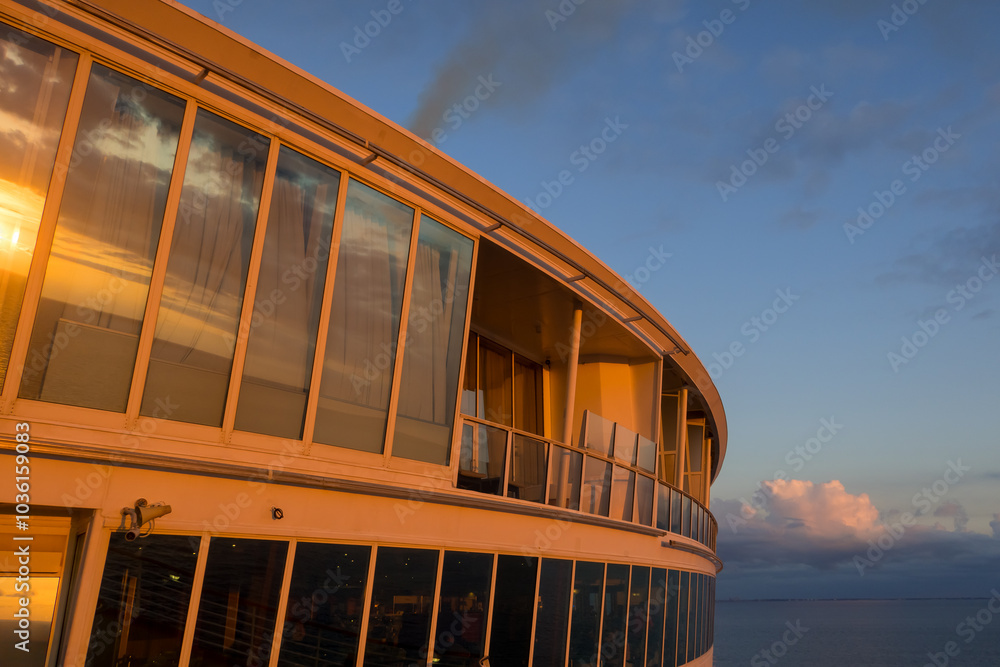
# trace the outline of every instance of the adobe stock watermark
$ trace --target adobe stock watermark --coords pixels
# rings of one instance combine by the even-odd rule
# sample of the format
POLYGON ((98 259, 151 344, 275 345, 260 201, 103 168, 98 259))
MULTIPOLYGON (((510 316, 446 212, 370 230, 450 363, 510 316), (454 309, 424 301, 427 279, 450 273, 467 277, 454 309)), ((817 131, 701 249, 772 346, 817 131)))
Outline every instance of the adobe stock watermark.
MULTIPOLYGON (((926 320, 918 319, 916 329, 911 335, 901 337, 900 349, 887 352, 887 360, 894 373, 898 373, 900 368, 909 363, 918 355, 952 318, 952 314, 946 309, 942 308, 935 311, 934 316, 926 320)), ((972 300, 976 298, 982 290, 1000 271, 1000 265, 995 254, 990 258, 983 256, 976 272, 964 282, 958 284, 946 294, 945 301, 953 307, 952 312, 959 312, 972 300)))
POLYGON ((630 273, 624 275, 625 280, 633 289, 637 291, 651 279, 652 275, 658 271, 666 265, 668 259, 672 257, 673 253, 666 253, 662 244, 657 249, 649 245, 647 258, 630 273))
POLYGON ((764 141, 761 146, 745 150, 749 159, 731 165, 729 180, 716 182, 716 187, 721 198, 724 203, 741 188, 769 161, 771 156, 780 151, 783 142, 788 141, 813 118, 815 112, 819 111, 834 94, 822 83, 818 88, 814 85, 804 103, 800 105, 777 120, 774 125, 774 130, 779 136, 771 136, 764 141))
MULTIPOLYGON (((442 121, 452 132, 456 131, 481 107, 482 103, 488 100, 503 83, 495 81, 492 73, 485 77, 481 75, 477 77, 478 84, 471 94, 459 102, 452 105, 442 115, 442 121)), ((438 145, 445 143, 449 136, 443 126, 438 126, 431 131, 427 139, 431 143, 438 145)))
MULTIPOLYGON (((693 36, 688 35, 685 41, 686 45, 683 51, 676 51, 671 55, 679 73, 683 74, 685 66, 692 64, 704 54, 706 50, 712 47, 725 31, 727 26, 732 25, 740 14, 728 8, 722 10, 717 18, 703 20, 702 25, 706 28, 693 36)), ((740 12, 746 11, 751 5, 751 0, 731 0, 732 4, 736 5, 740 12)))
MULTIPOLYGON (((620 121, 620 115, 613 119, 606 116, 604 126, 598 134, 588 142, 582 144, 569 155, 569 163, 575 168, 577 173, 583 173, 612 145, 630 125, 620 121)), ((540 182, 542 191, 532 197, 526 198, 525 203, 537 214, 548 207, 576 180, 573 172, 568 169, 559 171, 554 180, 540 182)))
POLYGON ((883 37, 884 41, 888 41, 893 32, 897 32, 908 22, 911 17, 918 13, 922 6, 926 4, 929 0, 905 0, 901 3, 892 5, 888 19, 883 18, 878 20, 876 25, 883 37))
POLYGON ((961 458, 954 461, 949 460, 941 477, 915 494, 910 501, 916 512, 905 512, 900 515, 898 521, 883 523, 884 532, 879 537, 867 540, 868 548, 863 555, 855 555, 852 560, 860 576, 864 576, 866 569, 872 568, 884 558, 886 554, 898 544, 908 529, 917 524, 916 518, 930 513, 941 501, 954 485, 958 484, 972 468, 961 464, 961 458))
POLYGON ((796 645, 810 629, 802 625, 801 620, 797 619, 794 624, 790 621, 786 621, 785 625, 786 629, 780 639, 774 642, 768 647, 755 654, 750 661, 751 667, 765 667, 776 664, 787 654, 790 647, 796 645))
MULTIPOLYGON (((794 473, 800 472, 806 465, 820 454, 827 444, 833 441, 834 437, 844 428, 844 424, 838 423, 835 416, 820 419, 820 425, 815 434, 800 445, 796 445, 787 452, 784 458, 785 463, 792 467, 794 473)), ((769 482, 790 480, 788 472, 784 469, 776 469, 768 482, 760 482, 749 500, 740 497, 742 518, 727 512, 726 522, 733 533, 737 533, 739 528, 748 524, 747 520, 758 510, 764 509, 775 493, 769 482)))
MULTIPOLYGON (((874 225, 907 191, 907 184, 901 179, 895 179, 889 184, 888 189, 883 191, 877 190, 873 192, 874 200, 866 206, 862 206, 857 209, 858 216, 854 222, 844 223, 843 228, 849 242, 854 245, 855 238, 862 235, 874 225)), ((908 177, 911 184, 916 182, 963 136, 954 132, 950 125, 946 128, 938 128, 936 137, 928 147, 902 164, 901 169, 903 175, 908 177)))
MULTIPOLYGON (((1000 615, 1000 592, 995 588, 990 591, 992 596, 983 608, 979 609, 975 615, 967 617, 956 626, 955 632, 967 645, 973 642, 979 634, 994 620, 994 616, 1000 615)), ((923 667, 947 667, 953 658, 957 657, 961 652, 961 648, 956 641, 948 641, 941 652, 927 653, 929 660, 923 667)))
POLYGON ((584 4, 587 0, 561 0, 558 4, 555 10, 549 9, 545 11, 544 15, 553 32, 557 30, 559 24, 565 22, 577 11, 577 7, 584 4))
MULTIPOLYGON (((402 0, 389 0, 384 8, 370 11, 372 20, 355 26, 353 32, 353 38, 350 42, 341 40, 339 47, 347 63, 351 63, 352 59, 365 49, 391 24, 395 17, 402 13, 405 8, 402 0)), ((228 2, 241 1, 243 0, 226 0, 228 2)))
MULTIPOLYGON (((790 288, 776 290, 777 298, 772 302, 771 307, 764 309, 759 316, 752 317, 741 325, 740 332, 749 339, 747 343, 752 344, 758 341, 764 332, 768 331, 778 320, 785 313, 799 300, 800 296, 792 294, 790 288)), ((747 350, 747 346, 739 340, 735 340, 721 353, 715 352, 711 357, 715 360, 709 363, 707 369, 712 379, 717 380, 729 369, 735 364, 736 359, 744 355, 747 350)))

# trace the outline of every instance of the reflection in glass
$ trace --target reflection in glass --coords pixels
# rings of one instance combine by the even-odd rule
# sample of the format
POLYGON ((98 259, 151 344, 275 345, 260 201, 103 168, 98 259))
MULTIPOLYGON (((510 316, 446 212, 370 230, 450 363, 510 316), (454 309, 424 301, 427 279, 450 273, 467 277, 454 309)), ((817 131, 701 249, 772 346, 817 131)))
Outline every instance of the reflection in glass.
POLYGON ((399 396, 392 452, 393 456, 445 465, 449 463, 451 436, 461 365, 461 359, 474 241, 423 215, 420 224, 403 357, 399 396))
POLYGON ((600 563, 577 561, 574 585, 573 606, 569 645, 570 657, 570 664, 575 667, 597 667, 598 661, 599 625, 601 621, 604 572, 605 565, 600 563))
POLYGON ((653 441, 639 434, 638 441, 637 466, 651 473, 655 472, 656 456, 656 443, 653 441))
POLYGON ((348 186, 321 382, 314 437, 316 442, 375 453, 382 453, 401 314, 403 292, 414 210, 352 179, 348 186))
POLYGON ((611 518, 627 521, 632 521, 633 511, 636 473, 620 466, 614 466, 610 514, 611 518))
POLYGON ((568 630, 572 585, 572 561, 547 559, 542 559, 542 569, 540 574, 536 618, 533 659, 533 667, 563 667, 565 663, 566 649, 564 638, 568 630))
POLYGON ((464 423, 459 461, 458 488, 499 495, 503 492, 507 439, 508 432, 502 429, 473 423, 464 423))
POLYGON ((364 604, 364 597, 371 547, 299 542, 296 548, 285 618, 281 631, 282 637, 279 664, 288 665, 353 664, 357 655, 364 604))
POLYGON ((691 498, 684 494, 681 501, 681 534, 686 537, 690 537, 691 533, 691 513, 692 505, 691 498))
POLYGON ((377 552, 364 661, 364 665, 407 665, 413 663, 422 664, 426 661, 437 567, 438 552, 430 550, 381 547, 377 552))
POLYGON ((179 664, 181 647, 194 578, 200 539, 186 536, 151 535, 141 540, 129 542, 122 533, 112 533, 94 617, 86 665, 96 667, 109 667, 121 665, 148 667, 179 664))
POLYGON ((546 465, 544 443, 515 433, 513 437, 513 448, 511 457, 510 474, 507 496, 535 502, 544 502, 546 465))
POLYGON ((268 150, 269 140, 256 135, 250 130, 203 110, 198 111, 166 272, 140 413, 155 417, 161 403, 168 402, 174 407, 170 419, 221 427, 230 376, 268 150))
POLYGON ((19 395, 24 398, 124 412, 130 387, 149 285, 184 108, 183 101, 95 63, 90 76, 31 339, 19 395))
POLYGON ((331 243, 339 173, 284 146, 280 150, 266 230, 235 423, 237 429, 295 439, 301 437, 331 243))
POLYGON ((0 81, 0 108, 5 119, 0 134, 0 203, 0 302, 4 305, 0 311, 0 389, 4 380, 46 195, 78 59, 78 55, 4 24, 0 24, 0 81))
POLYGON ((532 610, 535 605, 535 588, 538 560, 534 557, 509 555, 499 555, 498 560, 494 599, 490 654, 491 664, 506 667, 527 667, 531 645, 532 610))
POLYGON ((667 571, 662 568, 652 568, 651 579, 648 632, 645 665, 673 665, 670 659, 664 659, 663 649, 664 645, 664 602, 667 598, 667 571))
POLYGON ((477 664, 484 655, 490 587, 492 576, 493 554, 457 552, 445 552, 434 646, 433 664, 443 667, 464 667, 470 664, 477 664))
POLYGON ((662 483, 657 483, 657 512, 656 527, 661 530, 675 532, 671 526, 670 520, 671 514, 670 500, 671 498, 671 489, 666 485, 662 483))
POLYGON ((653 498, 655 483, 654 479, 641 475, 637 475, 636 482, 636 493, 637 515, 632 518, 642 525, 652 525, 653 498))
POLYGON ((624 666, 627 615, 629 602, 629 582, 630 566, 622 564, 608 564, 605 583, 601 649, 601 666, 606 667, 620 667, 624 666))
POLYGON ((549 483, 548 504, 569 509, 580 510, 580 485, 583 461, 583 455, 578 452, 565 449, 554 445, 551 449, 551 464, 549 468, 548 485, 549 483))
POLYGON ((470 332, 467 344, 461 403, 460 410, 462 414, 482 418, 478 406, 478 336, 474 333, 470 332))
POLYGON ((682 664, 687 661, 687 634, 688 630, 689 604, 690 572, 680 572, 678 592, 678 623, 677 646, 677 664, 682 664))
POLYGON ((213 537, 210 543, 191 656, 190 665, 212 665, 267 664, 270 656, 287 551, 287 542, 213 537))
POLYGON ((665 604, 664 657, 664 665, 674 665, 676 655, 678 619, 679 570, 669 570, 667 585, 667 594, 665 604))
POLYGON ((581 510, 593 514, 609 516, 611 488, 612 464, 589 456, 586 458, 581 497, 581 510))
POLYGON ((599 453, 606 456, 610 456, 612 446, 614 429, 615 423, 604 418, 588 410, 585 417, 586 421, 586 437, 585 448, 599 453))
POLYGON ((671 489, 670 493, 671 497, 671 503, 670 507, 671 517, 671 532, 680 534, 682 527, 681 514, 682 516, 682 495, 679 491, 671 489))
POLYGON ((614 426, 614 458, 627 465, 635 465, 636 461, 637 447, 637 434, 621 425, 616 423, 614 426))
POLYGON ((627 640, 627 650, 626 663, 637 666, 645 664, 646 637, 648 620, 648 601, 650 578, 650 567, 632 566, 629 599, 629 610, 627 640))

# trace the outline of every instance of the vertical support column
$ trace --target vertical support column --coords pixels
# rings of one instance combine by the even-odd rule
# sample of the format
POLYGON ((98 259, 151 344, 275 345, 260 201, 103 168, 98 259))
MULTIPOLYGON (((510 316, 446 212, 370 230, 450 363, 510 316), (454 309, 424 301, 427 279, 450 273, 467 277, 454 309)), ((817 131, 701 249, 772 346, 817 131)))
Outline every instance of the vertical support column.
POLYGON ((678 393, 677 436, 677 454, 675 462, 675 478, 678 488, 683 491, 684 487, 687 452, 687 412, 688 392, 687 388, 681 388, 678 393))
POLYGON ((711 477, 712 463, 711 459, 712 447, 712 440, 708 437, 705 441, 703 460, 703 479, 704 483, 703 492, 703 503, 707 509, 710 505, 710 499, 709 495, 711 483, 711 477))
MULTIPOLYGON (((570 354, 567 366, 567 380, 566 399, 562 439, 568 447, 572 446, 575 395, 577 379, 582 321, 582 302, 574 300, 573 320, 570 345, 570 354)), ((567 457, 561 455, 560 460, 559 482, 557 490, 558 507, 566 507, 568 487, 569 461, 567 457)))

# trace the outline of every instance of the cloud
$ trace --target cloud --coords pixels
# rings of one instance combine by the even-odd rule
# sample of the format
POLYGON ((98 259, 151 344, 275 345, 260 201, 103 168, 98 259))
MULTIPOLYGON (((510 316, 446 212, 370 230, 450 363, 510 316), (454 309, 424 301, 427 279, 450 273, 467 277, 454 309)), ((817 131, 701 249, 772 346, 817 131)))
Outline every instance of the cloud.
POLYGON ((781 597, 783 591, 820 597, 849 597, 947 595, 947 588, 926 588, 917 574, 934 572, 938 582, 961 582, 962 590, 976 591, 1000 565, 1000 519, 999 513, 991 524, 995 536, 966 531, 968 518, 964 508, 956 501, 947 501, 935 509, 934 516, 953 519, 955 530, 913 522, 911 507, 908 516, 898 510, 880 512, 867 494, 852 494, 837 480, 821 484, 800 480, 777 480, 760 484, 765 501, 754 500, 754 506, 738 500, 715 500, 711 507, 719 523, 718 552, 725 565, 722 577, 730 588, 745 597, 781 597), (810 582, 804 589, 799 585, 804 581, 810 582))
POLYGON ((966 531, 968 522, 968 516, 963 506, 956 501, 950 500, 937 508, 934 512, 934 517, 941 517, 952 518, 954 522, 954 529, 957 533, 966 531))
POLYGON ((504 3, 474 3, 469 6, 475 13, 465 39, 452 49, 420 96, 418 107, 407 125, 417 136, 426 137, 440 124, 445 113, 450 107, 472 93, 480 77, 495 76, 502 86, 490 104, 520 107, 535 101, 557 81, 594 58, 601 46, 616 40, 620 23, 629 12, 642 9, 655 21, 673 22, 680 14, 685 0, 671 0, 655 4, 648 0, 625 0, 618 2, 594 2, 585 4, 548 2, 541 4, 527 0, 514 0, 504 3), (560 13, 560 7, 573 7, 572 13, 560 13))

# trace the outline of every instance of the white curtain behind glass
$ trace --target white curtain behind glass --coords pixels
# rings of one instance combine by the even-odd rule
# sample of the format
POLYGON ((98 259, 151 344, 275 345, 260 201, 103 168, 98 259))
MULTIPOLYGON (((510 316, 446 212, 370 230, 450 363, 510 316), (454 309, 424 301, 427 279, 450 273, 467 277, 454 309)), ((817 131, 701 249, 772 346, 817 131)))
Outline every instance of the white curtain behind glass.
POLYGON ((387 341, 393 341, 393 314, 391 309, 398 299, 393 292, 388 228, 374 211, 365 209, 348 199, 343 234, 354 236, 341 242, 351 244, 352 252, 341 253, 337 269, 337 282, 331 312, 331 324, 327 344, 322 395, 382 410, 387 405, 392 377, 391 366, 386 358, 392 356, 394 349, 382 349, 387 341))

